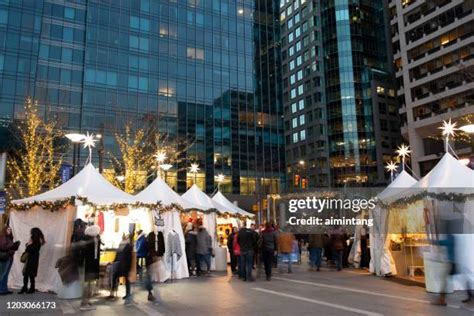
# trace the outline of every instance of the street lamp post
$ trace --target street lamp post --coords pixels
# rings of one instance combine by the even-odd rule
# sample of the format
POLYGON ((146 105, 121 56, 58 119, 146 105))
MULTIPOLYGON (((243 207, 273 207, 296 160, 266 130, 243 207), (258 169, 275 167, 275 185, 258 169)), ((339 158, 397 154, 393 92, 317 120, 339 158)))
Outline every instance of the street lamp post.
POLYGON ((74 133, 70 133, 65 135, 73 144, 73 175, 77 174, 76 173, 76 166, 78 162, 77 161, 76 156, 79 151, 78 147, 78 143, 79 144, 84 141, 85 136, 84 134, 74 133))
MULTIPOLYGON (((302 172, 298 172, 300 173, 299 180, 299 186, 302 190, 303 186, 303 181, 302 172)), ((302 171, 302 168, 303 170, 305 166, 305 162, 304 160, 300 160, 298 163, 301 168, 301 169, 298 170, 302 171)))
POLYGON ((172 168, 172 165, 170 164, 160 164, 159 166, 164 172, 165 176, 164 178, 166 184, 167 182, 167 174, 168 170, 172 168))
POLYGON ((194 184, 197 184, 196 179, 197 181, 197 174, 199 170, 199 164, 195 163, 192 163, 190 168, 190 172, 194 174, 194 184))
POLYGON ((222 174, 218 174, 217 178, 218 186, 218 191, 220 191, 220 186, 223 182, 225 178, 225 176, 221 173, 222 174))

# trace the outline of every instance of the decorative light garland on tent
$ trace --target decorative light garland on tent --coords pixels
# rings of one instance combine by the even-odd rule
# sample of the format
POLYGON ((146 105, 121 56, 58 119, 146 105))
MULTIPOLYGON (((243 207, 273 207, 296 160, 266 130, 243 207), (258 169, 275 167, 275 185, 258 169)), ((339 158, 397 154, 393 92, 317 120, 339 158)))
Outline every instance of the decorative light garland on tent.
POLYGON ((438 193, 424 191, 409 197, 401 198, 393 202, 389 203, 385 203, 379 200, 380 205, 385 206, 392 206, 403 207, 409 204, 411 204, 428 197, 441 201, 449 201, 457 203, 463 203, 469 199, 474 199, 474 193, 463 194, 459 193, 444 193, 446 192, 438 193))
MULTIPOLYGON (((183 209, 179 204, 173 203, 164 206, 159 200, 157 203, 144 203, 140 202, 130 203, 115 203, 108 205, 98 205, 88 201, 88 198, 77 196, 55 201, 33 201, 31 202, 18 204, 9 202, 8 207, 13 208, 20 211, 27 211, 35 207, 40 207, 44 209, 49 210, 52 212, 61 210, 71 205, 75 205, 76 200, 80 201, 84 205, 90 206, 98 210, 108 210, 112 209, 115 210, 129 207, 136 208, 143 208, 156 209, 160 213, 162 213, 175 210, 182 213, 187 213, 187 210, 183 209)), ((228 212, 222 212, 213 209, 204 211, 198 210, 202 213, 215 213, 219 216, 227 218, 230 217, 236 217, 240 219, 247 219, 252 217, 250 216, 237 214, 233 214, 228 212)))

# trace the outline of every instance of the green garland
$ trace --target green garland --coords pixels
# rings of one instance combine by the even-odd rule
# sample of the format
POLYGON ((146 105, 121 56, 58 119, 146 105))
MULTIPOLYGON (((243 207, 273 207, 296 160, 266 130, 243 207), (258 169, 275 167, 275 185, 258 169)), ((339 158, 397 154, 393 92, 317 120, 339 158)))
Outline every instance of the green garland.
POLYGON ((380 204, 385 207, 389 206, 402 207, 407 206, 405 205, 411 204, 424 199, 428 197, 441 201, 449 201, 457 203, 463 203, 469 199, 474 199, 474 193, 465 194, 455 193, 447 193, 443 192, 439 193, 424 191, 419 193, 418 193, 409 197, 401 198, 391 203, 385 203, 380 201, 380 204))
MULTIPOLYGON (((106 210, 113 209, 113 210, 130 207, 156 209, 161 213, 176 210, 182 213, 187 213, 187 211, 178 204, 174 203, 165 206, 159 201, 156 203, 146 203, 138 202, 129 204, 123 203, 115 203, 107 206, 99 205, 89 202, 87 198, 78 196, 56 201, 35 201, 27 203, 17 204, 9 202, 8 207, 21 211, 27 211, 35 207, 39 207, 52 211, 50 212, 58 211, 65 208, 70 205, 74 206, 76 201, 77 200, 82 202, 82 204, 95 208, 97 210, 106 210)), ((227 217, 237 217, 240 219, 252 218, 249 216, 232 214, 227 212, 222 212, 211 210, 199 211, 203 213, 211 213, 215 212, 218 216, 227 217)))

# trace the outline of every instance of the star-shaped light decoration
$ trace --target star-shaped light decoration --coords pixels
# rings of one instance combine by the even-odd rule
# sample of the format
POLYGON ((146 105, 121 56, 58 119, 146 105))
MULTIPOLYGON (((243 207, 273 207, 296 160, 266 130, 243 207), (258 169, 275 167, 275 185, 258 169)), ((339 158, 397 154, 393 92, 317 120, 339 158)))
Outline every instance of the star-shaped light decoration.
POLYGON ((404 170, 405 166, 405 159, 411 152, 411 151, 407 145, 403 144, 401 146, 400 145, 396 151, 397 155, 402 158, 402 170, 404 170))
POLYGON ((190 168, 190 172, 192 173, 196 173, 200 170, 199 166, 200 165, 196 163, 192 163, 190 168))
POLYGON ((221 183, 222 182, 224 181, 225 176, 221 173, 222 174, 218 174, 217 177, 217 182, 221 183))
POLYGON ((450 137, 455 135, 455 130, 457 130, 456 125, 458 124, 456 123, 452 123, 451 120, 450 118, 448 122, 444 121, 443 120, 443 125, 440 127, 438 128, 442 130, 442 135, 445 136, 445 152, 447 153, 449 150, 449 139, 450 137))
POLYGON ((159 151, 158 153, 154 155, 155 158, 157 162, 161 164, 162 163, 167 159, 167 156, 165 152, 163 151, 159 151))
POLYGON ((405 158, 407 156, 411 153, 411 151, 407 145, 403 144, 401 146, 400 145, 396 151, 399 157, 405 158))
POLYGON ((83 148, 89 148, 90 151, 92 147, 95 147, 95 142, 97 142, 97 140, 94 135, 94 134, 87 132, 85 136, 82 141, 83 145, 83 148))
POLYGON ((391 161, 384 167, 388 170, 387 171, 393 172, 397 170, 396 169, 399 167, 394 163, 396 162, 391 161))
POLYGON ((391 180, 393 183, 394 177, 394 173, 396 170, 398 166, 392 161, 390 161, 385 167, 390 173, 391 180))
POLYGON ((444 121, 442 126, 437 129, 442 129, 442 135, 448 138, 455 135, 455 130, 457 130, 456 126, 458 124, 456 123, 452 123, 450 118, 448 122, 444 121))

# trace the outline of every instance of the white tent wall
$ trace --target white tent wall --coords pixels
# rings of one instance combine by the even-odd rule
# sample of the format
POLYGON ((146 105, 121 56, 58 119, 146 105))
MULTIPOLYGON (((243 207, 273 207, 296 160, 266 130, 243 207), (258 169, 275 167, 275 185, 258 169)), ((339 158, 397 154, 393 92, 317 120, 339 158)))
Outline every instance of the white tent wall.
POLYGON ((21 255, 25 249, 25 244, 30 240, 30 230, 35 227, 40 228, 44 235, 46 242, 41 248, 40 252, 39 265, 36 280, 36 289, 42 291, 52 291, 57 292, 61 283, 60 277, 55 266, 57 260, 65 255, 66 251, 69 246, 72 229, 72 222, 75 216, 75 207, 71 206, 70 207, 56 211, 45 210, 39 207, 35 207, 29 210, 25 211, 12 210, 10 214, 10 223, 14 236, 15 240, 20 240, 21 244, 19 249, 14 256, 14 261, 9 278, 9 286, 13 288, 20 288, 23 284, 23 273, 22 275, 23 264, 19 262, 21 255))
MULTIPOLYGON (((203 225, 206 229, 210 235, 212 239, 212 248, 215 249, 218 247, 217 238, 217 216, 215 212, 211 212, 209 213, 204 213, 203 218, 203 225)), ((216 268, 215 262, 215 258, 211 258, 211 270, 215 270, 216 268)))
MULTIPOLYGON (((158 229, 163 233, 165 245, 165 252, 167 251, 166 247, 167 247, 168 236, 169 232, 173 230, 178 233, 182 252, 181 258, 175 263, 174 269, 173 279, 179 279, 188 278, 189 274, 186 255, 184 235, 181 224, 180 215, 175 209, 174 211, 168 211, 161 214, 161 217, 164 221, 165 226, 158 229)), ((164 282, 171 278, 171 266, 166 263, 166 252, 165 257, 152 265, 152 280, 156 282, 164 282)))
POLYGON ((390 240, 387 233, 388 227, 388 210, 379 205, 377 205, 374 209, 369 211, 369 215, 374 221, 373 225, 370 229, 370 253, 371 257, 370 266, 370 272, 371 272, 379 276, 390 275, 396 275, 397 271, 394 260, 389 249, 390 245, 390 240))

